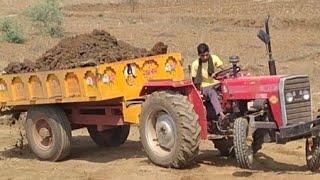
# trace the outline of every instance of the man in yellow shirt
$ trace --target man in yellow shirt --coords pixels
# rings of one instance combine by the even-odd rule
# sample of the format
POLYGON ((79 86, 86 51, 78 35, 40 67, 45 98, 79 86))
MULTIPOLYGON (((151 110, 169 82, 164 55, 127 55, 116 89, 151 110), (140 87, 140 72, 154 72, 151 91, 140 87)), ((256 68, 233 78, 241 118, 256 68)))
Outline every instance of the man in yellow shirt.
POLYGON ((225 117, 215 89, 214 90, 214 85, 218 84, 220 82, 214 79, 215 75, 215 70, 218 69, 223 70, 222 67, 223 63, 218 56, 210 54, 208 45, 204 43, 202 43, 198 45, 197 49, 199 57, 199 59, 196 59, 192 64, 191 70, 191 74, 193 82, 197 88, 201 90, 201 92, 205 97, 209 99, 215 110, 216 114, 216 115, 220 116, 219 121, 219 123, 222 123, 222 121, 225 117))

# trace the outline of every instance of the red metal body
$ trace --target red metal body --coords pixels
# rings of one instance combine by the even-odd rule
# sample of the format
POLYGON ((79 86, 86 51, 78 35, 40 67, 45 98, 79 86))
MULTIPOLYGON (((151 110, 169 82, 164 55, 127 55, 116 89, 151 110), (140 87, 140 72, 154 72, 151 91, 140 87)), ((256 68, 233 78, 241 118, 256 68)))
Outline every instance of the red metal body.
POLYGON ((246 100, 263 99, 267 99, 270 107, 272 111, 273 117, 278 127, 282 127, 283 123, 281 113, 279 93, 279 83, 281 76, 259 76, 257 77, 243 76, 241 77, 226 79, 221 82, 221 87, 222 91, 223 101, 226 102, 234 100, 246 100))

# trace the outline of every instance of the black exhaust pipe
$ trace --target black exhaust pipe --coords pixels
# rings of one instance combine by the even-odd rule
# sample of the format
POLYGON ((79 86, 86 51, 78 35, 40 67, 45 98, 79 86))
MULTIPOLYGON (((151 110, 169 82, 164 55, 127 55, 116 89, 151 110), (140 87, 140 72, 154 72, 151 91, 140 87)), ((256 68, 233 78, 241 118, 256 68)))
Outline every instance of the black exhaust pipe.
POLYGON ((276 75, 277 74, 276 69, 275 60, 272 59, 268 61, 269 69, 270 76, 271 75, 276 75))
POLYGON ((270 75, 275 75, 277 74, 276 70, 276 66, 275 61, 272 56, 271 41, 270 39, 269 24, 270 15, 269 14, 265 21, 265 26, 266 32, 269 37, 269 40, 267 44, 267 49, 269 57, 268 65, 269 67, 269 71, 270 75))

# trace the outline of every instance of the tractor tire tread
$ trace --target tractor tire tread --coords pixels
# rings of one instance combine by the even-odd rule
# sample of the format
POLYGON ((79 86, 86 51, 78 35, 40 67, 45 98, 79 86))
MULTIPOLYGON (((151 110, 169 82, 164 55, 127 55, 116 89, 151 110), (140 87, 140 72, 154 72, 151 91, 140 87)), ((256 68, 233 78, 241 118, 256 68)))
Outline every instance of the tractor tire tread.
POLYGON ((248 120, 245 118, 240 117, 235 120, 234 127, 234 146, 236 159, 240 167, 246 169, 250 169, 252 166, 252 162, 251 164, 247 154, 248 148, 246 139, 247 137, 248 120))
MULTIPOLYGON (((200 136, 200 126, 198 122, 198 117, 193 109, 193 105, 189 102, 187 97, 183 95, 176 93, 172 91, 159 91, 148 95, 145 101, 142 105, 142 112, 146 106, 150 106, 155 98, 169 103, 171 107, 170 108, 174 109, 179 119, 177 126, 181 127, 181 132, 178 132, 178 137, 181 141, 181 142, 174 154, 172 160, 165 162, 158 160, 154 157, 150 157, 149 154, 149 159, 154 163, 161 166, 165 167, 182 168, 188 167, 194 159, 197 154, 199 150, 200 136)), ((146 142, 143 142, 144 138, 142 138, 142 143, 146 150, 146 142)), ((143 114, 140 120, 140 122, 143 122, 143 114)), ((140 135, 144 134, 140 128, 140 135)))

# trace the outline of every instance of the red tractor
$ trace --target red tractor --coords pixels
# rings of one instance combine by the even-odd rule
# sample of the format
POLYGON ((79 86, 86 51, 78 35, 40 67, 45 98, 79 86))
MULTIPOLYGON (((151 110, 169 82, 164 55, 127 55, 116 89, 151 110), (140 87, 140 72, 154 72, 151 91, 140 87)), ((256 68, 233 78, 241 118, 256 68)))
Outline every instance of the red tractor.
POLYGON ((173 82, 149 82, 145 87, 143 93, 147 94, 140 117, 140 131, 142 143, 150 160, 156 164, 168 167, 184 167, 192 161, 199 149, 199 138, 211 140, 222 155, 226 156, 234 153, 240 168, 251 168, 253 164, 255 155, 265 142, 275 142, 282 145, 290 141, 306 138, 306 159, 308 168, 314 172, 320 168, 320 119, 313 120, 312 115, 310 82, 308 76, 303 75, 285 76, 276 74, 275 62, 272 57, 268 23, 268 17, 265 24, 266 31, 260 30, 258 36, 266 45, 269 55, 269 66, 270 76, 246 76, 241 74, 241 68, 237 65, 239 58, 235 56, 230 58, 232 67, 218 73, 217 78, 221 83, 217 88, 224 111, 228 116, 228 127, 225 131, 217 125, 218 119, 215 115, 212 105, 201 96, 191 81, 173 82))

